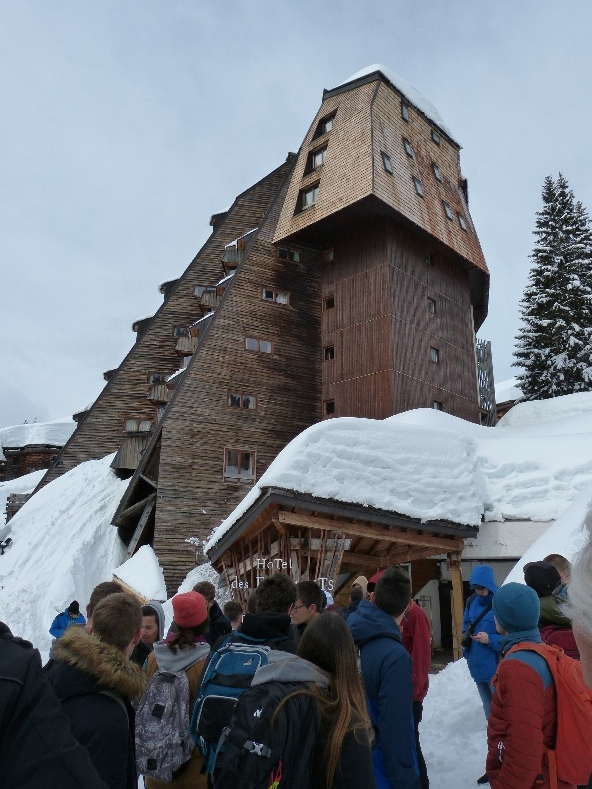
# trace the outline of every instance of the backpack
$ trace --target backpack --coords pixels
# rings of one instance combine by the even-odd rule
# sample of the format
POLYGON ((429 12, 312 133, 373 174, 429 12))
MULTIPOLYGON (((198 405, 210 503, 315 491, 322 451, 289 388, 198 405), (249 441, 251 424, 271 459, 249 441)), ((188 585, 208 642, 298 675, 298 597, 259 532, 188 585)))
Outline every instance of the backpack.
POLYGON ((247 644, 242 641, 232 641, 227 639, 218 650, 212 653, 200 685, 193 711, 190 726, 190 732, 204 759, 207 774, 212 772, 219 740, 225 727, 229 725, 237 700, 250 686, 256 670, 268 663, 271 647, 263 644, 247 644))
POLYGON ((170 782, 185 769, 193 749, 193 743, 189 734, 189 702, 190 694, 189 683, 185 670, 170 672, 158 669, 150 679, 146 691, 137 708, 135 723, 136 764, 139 773, 164 782, 170 782))
POLYGON ((229 726, 224 730, 217 753, 212 777, 213 789, 309 789, 311 784, 314 750, 318 740, 319 722, 315 700, 309 696, 299 695, 287 701, 275 718, 273 717, 279 703, 287 696, 306 687, 304 683, 271 681, 248 689, 237 702, 229 726))
POLYGON ((552 789, 557 788, 557 778, 568 783, 578 785, 586 785, 592 773, 592 694, 585 684, 580 662, 569 657, 559 647, 528 642, 515 645, 505 654, 526 650, 536 652, 546 660, 555 685, 557 702, 556 740, 554 749, 546 749, 552 789))

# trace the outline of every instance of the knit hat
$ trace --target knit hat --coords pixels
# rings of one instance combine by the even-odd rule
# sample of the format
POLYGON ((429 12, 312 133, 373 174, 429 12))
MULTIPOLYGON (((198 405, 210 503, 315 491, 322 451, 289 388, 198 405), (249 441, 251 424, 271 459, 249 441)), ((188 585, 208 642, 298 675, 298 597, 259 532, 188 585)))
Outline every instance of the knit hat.
POLYGON ((561 582, 561 578, 559 572, 555 566, 545 561, 537 561, 525 564, 524 568, 524 575, 525 583, 535 591, 539 597, 544 597, 552 594, 555 588, 559 586, 561 582))
POLYGON ((184 628, 191 628, 201 625, 208 618, 208 610, 206 600, 200 593, 192 591, 176 595, 172 600, 173 614, 173 619, 177 626, 184 628))
POLYGON ((368 581, 365 576, 358 576, 353 582, 352 586, 357 585, 361 587, 363 594, 363 598, 365 598, 367 594, 368 581))
POLYGON ((537 627, 540 613, 540 603, 535 591, 528 586, 513 581, 497 589, 494 595, 492 605, 495 618, 502 628, 508 633, 529 630, 537 627))
POLYGON ((73 600, 70 604, 67 609, 68 613, 73 616, 78 616, 80 615, 80 611, 79 602, 75 600, 73 600))

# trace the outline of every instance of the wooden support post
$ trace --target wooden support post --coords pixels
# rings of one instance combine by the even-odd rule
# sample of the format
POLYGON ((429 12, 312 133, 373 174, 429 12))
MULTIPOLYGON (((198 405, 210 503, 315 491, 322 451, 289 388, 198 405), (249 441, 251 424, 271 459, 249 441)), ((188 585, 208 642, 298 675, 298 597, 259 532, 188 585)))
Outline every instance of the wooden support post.
POLYGON ((453 655, 454 660, 459 660, 462 656, 462 649, 461 645, 463 613, 464 608, 463 603, 463 593, 461 563, 461 555, 460 551, 448 552, 448 556, 452 585, 451 603, 452 613, 453 655))

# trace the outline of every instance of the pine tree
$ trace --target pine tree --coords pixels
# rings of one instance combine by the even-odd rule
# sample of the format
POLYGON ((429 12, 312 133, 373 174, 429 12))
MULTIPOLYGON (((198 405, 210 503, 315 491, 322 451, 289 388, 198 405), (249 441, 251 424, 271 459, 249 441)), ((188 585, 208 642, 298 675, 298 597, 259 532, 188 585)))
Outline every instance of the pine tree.
POLYGON ((592 233, 587 212, 580 202, 576 202, 565 178, 560 173, 556 181, 549 176, 545 179, 542 192, 543 208, 537 215, 534 234, 537 238, 531 257, 533 264, 521 303, 522 326, 517 337, 514 365, 523 369, 516 377, 526 399, 544 399, 570 393, 592 390, 592 233))

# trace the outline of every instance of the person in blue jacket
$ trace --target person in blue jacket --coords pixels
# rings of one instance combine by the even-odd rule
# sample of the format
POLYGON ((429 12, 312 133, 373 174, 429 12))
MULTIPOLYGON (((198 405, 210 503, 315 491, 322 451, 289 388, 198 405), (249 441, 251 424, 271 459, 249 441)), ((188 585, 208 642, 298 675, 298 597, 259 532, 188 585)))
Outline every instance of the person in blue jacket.
POLYGON ((493 596, 499 587, 495 581, 492 568, 487 565, 479 565, 473 571, 469 581, 474 592, 467 601, 463 619, 463 637, 471 627, 470 645, 463 650, 471 676, 475 683, 481 699, 486 718, 488 718, 492 699, 491 679, 496 672, 502 637, 497 633, 492 606, 493 596), (480 615, 480 620, 475 624, 480 615))
POLYGON ((78 601, 74 600, 70 604, 67 609, 55 617, 49 630, 50 634, 56 639, 60 638, 69 626, 74 625, 86 625, 86 618, 81 614, 78 601))
POLYGON ((403 644, 399 625, 411 596, 410 576, 400 567, 393 566, 386 569, 378 581, 369 601, 361 600, 356 610, 349 615, 347 624, 360 651, 361 668, 371 721, 375 729, 376 738, 373 750, 373 765, 377 789, 421 789, 415 746, 413 719, 413 691, 411 658, 403 644))

